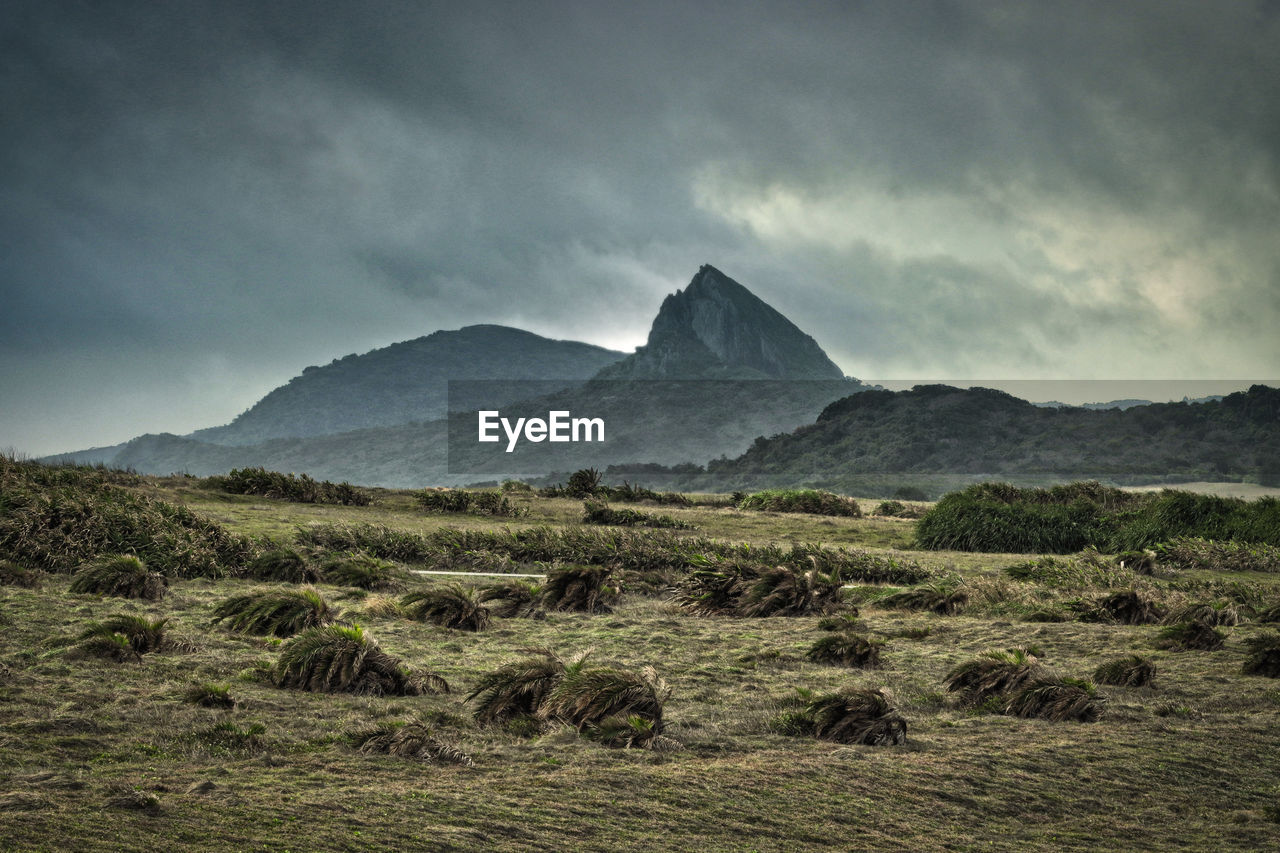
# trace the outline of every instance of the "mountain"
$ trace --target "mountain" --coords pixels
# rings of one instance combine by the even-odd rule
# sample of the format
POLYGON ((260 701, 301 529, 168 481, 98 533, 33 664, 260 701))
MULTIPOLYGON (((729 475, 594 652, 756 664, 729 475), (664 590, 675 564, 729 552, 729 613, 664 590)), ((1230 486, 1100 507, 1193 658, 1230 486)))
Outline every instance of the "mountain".
MULTIPOLYGON (((272 391, 228 425, 199 430, 189 436, 203 443, 246 446, 278 438, 308 437, 443 418, 446 412, 448 380, 531 380, 535 379, 586 380, 604 367, 623 358, 625 354, 580 342, 551 340, 523 330, 495 325, 475 325, 452 331, 439 331, 427 336, 377 349, 363 355, 349 355, 322 367, 306 367, 300 375, 272 391)), ((517 388, 512 399, 528 393, 517 388)))
POLYGON ((776 310, 716 268, 704 264, 686 288, 666 297, 653 324, 646 344, 629 357, 600 372, 598 379, 771 379, 842 380, 843 374, 814 340, 776 310))
POLYGON ((851 490, 866 482, 916 482, 943 475, 967 480, 1002 479, 1037 482, 1090 478, 1126 483, 1245 479, 1264 484, 1280 484, 1280 390, 1259 384, 1216 401, 1168 403, 1098 410, 1081 407, 1043 408, 996 390, 929 385, 902 392, 870 390, 831 403, 813 423, 788 434, 759 440, 741 457, 709 463, 706 477, 720 487, 810 484, 851 490))

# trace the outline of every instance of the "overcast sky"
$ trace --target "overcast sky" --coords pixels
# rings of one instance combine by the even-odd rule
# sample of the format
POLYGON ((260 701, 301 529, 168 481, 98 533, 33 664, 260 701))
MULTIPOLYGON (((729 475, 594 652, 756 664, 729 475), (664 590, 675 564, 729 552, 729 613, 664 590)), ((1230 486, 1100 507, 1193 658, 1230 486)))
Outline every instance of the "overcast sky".
POLYGON ((642 2, 74 2, 6 0, 0 41, 0 447, 41 454, 224 423, 307 366, 440 330, 489 321, 627 350, 642 343, 662 298, 711 262, 812 334, 846 373, 859 377, 1200 378, 1280 377, 1280 2, 1261 2, 642 2))

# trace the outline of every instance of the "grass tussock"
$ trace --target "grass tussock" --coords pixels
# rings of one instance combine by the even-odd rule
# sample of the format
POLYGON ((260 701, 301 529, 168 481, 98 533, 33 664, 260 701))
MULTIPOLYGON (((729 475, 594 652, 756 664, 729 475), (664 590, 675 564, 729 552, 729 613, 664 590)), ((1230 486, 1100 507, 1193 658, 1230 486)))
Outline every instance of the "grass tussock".
POLYGON ((1280 548, 1274 542, 1270 544, 1229 540, 1214 540, 1197 537, 1180 536, 1154 546, 1152 551, 1158 563, 1172 568, 1234 572, 1252 571, 1263 572, 1280 572, 1280 548))
POLYGON ((118 660, 137 659, 143 655, 167 648, 165 629, 168 619, 150 620, 143 616, 128 614, 117 614, 101 621, 90 623, 76 638, 77 648, 81 653, 118 660))
POLYGON ((299 584, 317 583, 322 579, 319 570, 312 566, 302 554, 293 549, 283 548, 264 551, 250 562, 245 572, 245 576, 255 580, 299 584))
POLYGON ((1156 675, 1156 666, 1152 661, 1136 654, 1104 662, 1093 673, 1093 680, 1099 684, 1128 687, 1144 687, 1152 684, 1156 675))
POLYGON ((1170 625, 1162 629, 1156 639, 1156 647, 1173 651, 1214 651, 1222 649, 1225 643, 1226 636, 1211 625, 1200 621, 1190 621, 1170 625))
POLYGON ((285 644, 272 674, 277 686, 315 692, 413 696, 429 693, 448 693, 448 683, 436 673, 413 674, 396 659, 380 649, 375 641, 357 625, 347 626, 332 625, 308 629, 285 644))
POLYGON ((1171 611, 1163 620, 1169 624, 1198 621, 1215 626, 1236 626, 1248 621, 1253 610, 1250 605, 1228 599, 1218 599, 1213 601, 1200 601, 1188 603, 1171 611))
POLYGON ((879 502, 872 514, 876 516, 896 518, 915 519, 921 518, 927 511, 927 507, 917 505, 907 504, 897 500, 887 500, 879 502))
POLYGON ((880 667, 880 655, 885 643, 851 630, 844 630, 821 637, 811 645, 806 654, 807 659, 815 662, 835 664, 847 667, 865 669, 874 669, 880 667))
POLYGON ((1116 592, 1093 603, 1082 615, 1090 621, 1106 621, 1129 625, 1157 624, 1164 620, 1167 612, 1160 603, 1136 590, 1131 589, 1116 592))
POLYGON ((1003 708, 1003 713, 1010 716, 1043 719, 1053 722, 1069 721, 1095 722, 1103 714, 1104 701, 1092 683, 1082 679, 1063 678, 1037 682, 1022 688, 1009 697, 1003 708))
POLYGON ((832 613, 843 606, 841 583, 837 576, 822 573, 814 569, 807 571, 788 566, 759 568, 749 563, 725 562, 713 568, 695 570, 676 587, 674 601, 687 611, 700 615, 721 615, 747 617, 791 616, 832 613))
POLYGON ((738 503, 738 509, 790 513, 800 513, 842 517, 861 518, 863 514, 857 500, 829 492, 811 489, 769 489, 745 495, 738 503))
POLYGON ((368 506, 373 499, 368 493, 345 482, 336 484, 329 481, 317 481, 306 475, 285 474, 258 467, 231 470, 227 475, 208 477, 205 482, 207 486, 230 494, 253 495, 299 503, 340 505, 347 506, 368 506))
POLYGON ((476 632, 489 628, 492 615, 479 590, 473 586, 454 583, 412 592, 404 596, 400 602, 401 609, 408 618, 428 622, 449 629, 476 632))
POLYGON ((837 692, 813 697, 798 711, 787 712, 774 718, 773 727, 781 733, 813 737, 840 743, 876 746, 905 745, 907 738, 907 722, 893 707, 888 697, 879 689, 847 688, 837 692))
POLYGON ((542 590, 541 585, 514 579, 512 581, 487 585, 480 590, 480 599, 490 610, 493 615, 502 618, 513 618, 531 616, 537 612, 542 590))
POLYGON ((474 715, 477 722, 488 725, 505 723, 517 719, 535 719, 547 698, 567 672, 580 670, 584 665, 587 652, 565 661, 549 648, 524 649, 531 656, 505 665, 482 677, 467 698, 475 703, 474 715))
POLYGON ((1004 697, 1048 677, 1049 673, 1041 664, 1037 656, 1027 649, 1013 649, 1005 651, 986 651, 975 659, 961 664, 954 668, 945 676, 943 684, 948 691, 960 694, 964 701, 971 704, 981 704, 994 697, 1004 697))
POLYGON ((405 573, 393 563, 368 554, 349 553, 330 557, 321 563, 320 573, 325 583, 373 591, 394 592, 405 588, 405 573))
POLYGON ((944 579, 909 589, 887 594, 877 599, 876 604, 882 607, 893 609, 923 611, 944 615, 954 615, 962 611, 969 602, 969 591, 957 581, 944 579))
POLYGON ((228 710, 236 707, 237 701, 231 694, 229 685, 207 682, 191 684, 183 694, 183 702, 201 707, 228 710))
POLYGON ((567 565, 549 570, 538 601, 545 609, 594 613, 605 613, 610 612, 621 591, 613 577, 611 569, 605 566, 581 565, 567 565))
POLYGON ((610 746, 643 748, 654 744, 654 740, 663 733, 663 707, 670 696, 670 689, 652 666, 637 671, 610 667, 592 668, 580 666, 568 668, 538 707, 537 716, 543 720, 564 723, 610 746))
POLYGON ((118 554, 104 556, 83 567, 74 574, 69 589, 71 593, 105 595, 154 601, 162 599, 167 592, 168 582, 162 574, 151 571, 137 556, 118 554))
POLYGON ((237 596, 220 602, 214 609, 214 623, 225 621, 231 630, 241 633, 264 636, 271 635, 283 638, 291 637, 309 628, 325 626, 335 621, 339 614, 313 587, 294 590, 276 590, 237 596))
POLYGON ((28 568, 10 560, 0 559, 0 584, 4 585, 37 590, 42 587, 45 573, 28 568))
POLYGON ((1269 677, 1274 678, 1280 677, 1280 633, 1269 632, 1254 636, 1245 641, 1248 655, 1242 666, 1243 674, 1269 677))
POLYGON ((188 509, 133 492, 119 483, 135 483, 138 477, 84 467, 56 467, 21 461, 0 453, 0 556, 28 567, 63 573, 108 554, 135 554, 153 569, 171 577, 222 576, 239 571, 260 550, 257 544, 188 509))
POLYGON ((455 745, 439 738, 427 724, 417 721, 406 723, 386 723, 370 728, 353 731, 349 736, 352 745, 364 754, 384 754, 423 762, 452 764, 469 767, 474 764, 473 759, 455 745))

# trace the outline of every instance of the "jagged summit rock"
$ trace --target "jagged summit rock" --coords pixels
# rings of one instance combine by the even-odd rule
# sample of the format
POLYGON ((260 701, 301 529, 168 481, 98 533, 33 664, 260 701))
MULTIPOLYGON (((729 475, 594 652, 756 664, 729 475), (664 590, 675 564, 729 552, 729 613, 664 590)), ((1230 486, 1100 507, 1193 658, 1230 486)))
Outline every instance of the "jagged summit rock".
POLYGON ((652 326, 647 343, 628 358, 603 370, 598 379, 842 379, 843 374, 816 342, 776 310, 713 266, 703 265, 686 288, 666 297, 652 326))

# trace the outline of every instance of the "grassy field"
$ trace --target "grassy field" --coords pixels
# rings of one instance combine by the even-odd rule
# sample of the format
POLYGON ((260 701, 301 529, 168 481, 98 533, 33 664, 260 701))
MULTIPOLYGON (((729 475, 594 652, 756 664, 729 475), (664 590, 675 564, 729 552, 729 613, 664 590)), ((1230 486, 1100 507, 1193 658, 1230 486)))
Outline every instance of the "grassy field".
MULTIPOLYGON (((1026 621, 1034 614, 1133 587, 1168 609, 1206 599, 1259 607, 1280 600, 1279 574, 1194 572, 1153 577, 1090 569, 1088 559, 1059 557, 1070 569, 1019 582, 1004 572, 1028 556, 912 551, 913 521, 887 518, 831 518, 704 507, 649 507, 696 526, 687 534, 761 545, 808 541, 915 560, 968 597, 956 616, 888 608, 872 586, 847 589, 867 633, 884 642, 880 669, 862 670, 811 662, 805 652, 822 635, 820 615, 762 618, 689 615, 665 594, 625 593, 610 613, 547 612, 544 618, 497 618, 482 632, 454 631, 398 616, 391 594, 320 584, 321 595, 412 669, 439 673, 453 686, 450 694, 400 697, 313 693, 275 687, 268 676, 286 640, 241 635, 211 624, 214 607, 232 596, 282 587, 243 579, 171 579, 168 596, 155 602, 70 594, 68 575, 48 575, 40 590, 0 585, 0 848, 19 850, 742 850, 1280 850, 1280 681, 1241 674, 1248 639, 1275 628, 1241 618, 1218 651, 1157 650, 1161 625, 1026 621), (542 733, 476 724, 466 697, 481 677, 541 646, 631 670, 653 665, 669 686, 664 749, 610 749, 562 725, 542 733), (1151 687, 1098 687, 1105 712, 1091 723, 1014 718, 962 703, 942 685, 950 670, 990 649, 1031 648, 1057 674, 1089 679, 1100 662, 1137 652, 1158 667, 1151 687), (859 746, 782 734, 776 720, 810 696, 852 685, 883 689, 909 726, 905 746, 859 746), (76 653, 72 642, 90 622, 120 613, 167 619, 168 647, 125 662, 76 653), (381 723, 416 721, 471 758, 470 766, 361 753, 352 734, 381 723), (202 707, 183 698, 193 684, 227 686, 233 708, 202 707)), ((131 490, 184 506, 237 532, 287 543, 308 525, 374 523, 423 535, 438 529, 579 525, 580 500, 516 497, 529 514, 518 518, 423 514, 409 492, 377 491, 370 507, 326 506, 220 494, 189 480, 145 478, 131 490)), ((450 578, 409 576, 410 591, 450 582, 450 578)))

